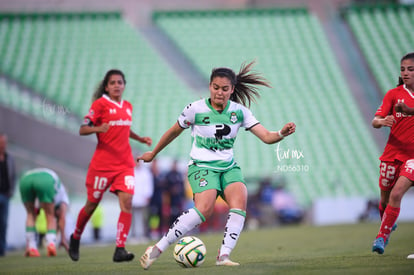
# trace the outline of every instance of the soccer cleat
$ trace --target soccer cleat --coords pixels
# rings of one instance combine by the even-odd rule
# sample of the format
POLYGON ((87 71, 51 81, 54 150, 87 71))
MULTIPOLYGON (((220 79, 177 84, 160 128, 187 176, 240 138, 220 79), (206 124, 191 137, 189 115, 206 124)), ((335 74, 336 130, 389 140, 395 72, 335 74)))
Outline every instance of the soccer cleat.
POLYGON ((28 257, 40 257, 40 255, 39 251, 35 248, 29 248, 31 249, 27 249, 25 253, 25 256, 28 257))
POLYGON ((384 246, 385 247, 386 247, 389 241, 390 236, 392 232, 396 230, 397 226, 397 224, 395 223, 392 228, 390 234, 386 240, 384 246))
POLYGON ((113 261, 116 262, 130 261, 134 259, 134 254, 129 252, 123 247, 116 247, 113 257, 113 261))
POLYGON ((217 256, 216 263, 217 266, 239 266, 240 264, 236 262, 234 262, 229 259, 229 255, 223 254, 225 255, 217 256))
POLYGON ((70 257, 73 261, 78 261, 79 259, 79 248, 80 240, 77 240, 73 238, 73 233, 70 237, 69 250, 68 252, 70 257))
POLYGON ((47 256, 51 257, 52 256, 56 256, 57 254, 55 245, 52 243, 50 243, 47 247, 47 256))
POLYGON ((377 252, 379 254, 383 254, 385 249, 385 243, 384 238, 380 237, 378 239, 377 237, 373 243, 372 250, 372 252, 377 252))
POLYGON ((140 259, 140 263, 142 267, 146 270, 156 261, 161 254, 161 251, 155 246, 149 246, 141 257, 140 259), (154 251, 154 249, 158 249, 158 251, 154 251))

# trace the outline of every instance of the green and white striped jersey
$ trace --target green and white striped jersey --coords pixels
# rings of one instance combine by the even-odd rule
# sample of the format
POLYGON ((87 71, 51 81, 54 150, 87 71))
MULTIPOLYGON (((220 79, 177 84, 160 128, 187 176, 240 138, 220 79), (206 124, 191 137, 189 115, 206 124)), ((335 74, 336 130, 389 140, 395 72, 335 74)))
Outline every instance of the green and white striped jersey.
POLYGON ((194 163, 201 167, 205 167, 222 170, 227 169, 235 165, 233 157, 233 147, 239 128, 243 127, 247 130, 259 123, 250 110, 244 106, 229 100, 224 110, 220 113, 212 107, 208 99, 201 99, 186 106, 178 119, 179 125, 183 128, 192 128, 192 146, 190 154, 191 160, 190 164, 194 163))

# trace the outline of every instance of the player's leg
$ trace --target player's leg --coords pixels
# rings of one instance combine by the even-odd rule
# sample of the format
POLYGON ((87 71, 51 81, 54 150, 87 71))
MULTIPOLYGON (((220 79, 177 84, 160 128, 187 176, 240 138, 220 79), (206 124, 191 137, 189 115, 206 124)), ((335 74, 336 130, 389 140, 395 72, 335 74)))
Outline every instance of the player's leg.
POLYGON ((69 251, 68 251, 70 258, 74 261, 78 261, 79 259, 79 252, 80 240, 83 232, 87 223, 98 205, 98 203, 92 202, 87 199, 86 203, 85 204, 79 212, 77 219, 75 228, 73 233, 71 234, 69 244, 69 251))
POLYGON ((51 175, 47 173, 40 177, 36 177, 33 184, 37 196, 40 203, 40 207, 44 210, 47 224, 47 229, 45 237, 47 244, 47 256, 56 256, 56 221, 54 205, 54 198, 56 194, 56 179, 51 175))
POLYGON ((27 214, 25 226, 26 226, 26 249, 25 256, 30 257, 39 257, 40 255, 38 251, 36 239, 36 230, 35 226, 36 212, 34 202, 30 201, 24 203, 24 206, 27 214))
POLYGON ((90 219, 102 198, 104 192, 106 191, 110 184, 112 179, 108 173, 103 173, 89 168, 86 179, 87 199, 83 208, 79 211, 74 232, 70 235, 69 250, 69 254, 70 258, 74 261, 79 261, 79 250, 80 240, 83 232, 87 223, 90 219))
POLYGON ((382 219, 384 212, 389 200, 390 190, 381 190, 380 196, 380 200, 378 208, 379 210, 380 218, 382 221, 382 219))
POLYGON ((50 256, 56 256, 56 219, 54 211, 54 203, 49 203, 41 202, 40 206, 45 212, 47 224, 47 231, 45 236, 47 244, 47 255, 50 256))
POLYGON ((185 211, 172 223, 167 233, 153 246, 148 247, 144 254, 140 259, 141 265, 144 269, 148 269, 152 264, 168 246, 176 242, 188 232, 195 228, 203 222, 213 213, 214 205, 217 195, 217 190, 212 189, 194 194, 195 207, 185 211))
POLYGON ((201 169, 193 165, 189 167, 188 176, 189 182, 193 192, 195 207, 185 211, 172 223, 167 233, 153 246, 148 247, 144 254, 140 259, 141 265, 144 269, 148 269, 152 264, 168 246, 174 243, 188 232, 196 227, 206 220, 214 212, 214 206, 217 196, 217 192, 221 190, 220 183, 220 174, 208 169, 203 168, 201 169))
POLYGON ((132 200, 133 194, 128 193, 119 191, 117 193, 121 210, 117 225, 116 246, 115 252, 113 256, 113 261, 116 262, 130 261, 134 258, 134 254, 126 251, 125 247, 125 243, 130 230, 132 219, 132 200))
POLYGON ((247 189, 244 183, 240 182, 235 182, 230 184, 225 188, 224 192, 224 196, 225 200, 230 208, 226 224, 225 229, 224 235, 221 247, 220 246, 219 254, 217 258, 216 265, 236 266, 240 264, 230 260, 230 255, 232 251, 235 247, 239 238, 240 234, 243 229, 246 215, 247 199, 247 189))
POLYGON ((36 237, 36 230, 35 226, 36 212, 34 203, 36 196, 35 192, 32 187, 32 183, 31 176, 27 176, 22 178, 19 184, 19 189, 22 200, 27 214, 25 223, 26 249, 25 256, 32 257, 39 257, 40 255, 37 248, 36 237))
POLYGON ((405 176, 400 176, 398 179, 391 192, 389 202, 385 210, 379 232, 373 244, 372 251, 380 254, 384 254, 385 245, 390 235, 399 215, 401 202, 403 196, 408 190, 412 186, 413 182, 405 176))

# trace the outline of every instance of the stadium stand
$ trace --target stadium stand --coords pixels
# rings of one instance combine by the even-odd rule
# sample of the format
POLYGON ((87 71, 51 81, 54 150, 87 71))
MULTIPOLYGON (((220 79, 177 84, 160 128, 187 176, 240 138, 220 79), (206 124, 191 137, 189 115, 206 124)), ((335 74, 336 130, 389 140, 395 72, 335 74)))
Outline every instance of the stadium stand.
POLYGON ((320 24, 316 17, 305 9, 275 9, 240 11, 197 11, 159 12, 154 14, 153 20, 176 44, 207 79, 212 68, 218 66, 227 66, 237 70, 243 61, 257 60, 257 71, 262 72, 273 84, 273 89, 263 89, 258 104, 253 104, 252 109, 264 126, 278 130, 285 122, 294 121, 297 125, 297 133, 280 144, 271 147, 262 144, 252 135, 241 135, 237 143, 236 156, 247 175, 261 176, 279 174, 286 176, 290 188, 302 202, 310 202, 314 197, 350 195, 369 196, 376 193, 377 185, 377 159, 379 152, 345 81, 320 24))
MULTIPOLYGON (((133 103, 135 110, 133 119, 135 129, 139 134, 151 136, 156 141, 165 130, 174 123, 176 118, 188 100, 195 97, 177 77, 171 69, 154 51, 133 27, 121 17, 120 13, 54 13, 32 14, 0 14, 0 35, 3 42, 0 46, 0 71, 5 75, 29 87, 37 94, 57 105, 62 106, 79 118, 86 114, 91 103, 91 95, 106 71, 113 68, 119 68, 126 74, 127 88, 125 92, 125 98, 133 103)), ((179 143, 166 149, 166 155, 183 156, 179 143)), ((146 149, 136 143, 132 143, 137 149, 146 149)), ((24 101, 23 108, 30 109, 24 101)))
MULTIPOLYGON (((153 18, 155 25, 161 29, 206 80, 214 66, 227 66, 237 70, 243 61, 257 60, 257 71, 262 72, 272 83, 273 89, 263 89, 261 98, 252 106, 252 110, 263 125, 271 129, 279 129, 286 121, 294 121, 297 125, 297 133, 277 145, 269 146, 262 144, 251 134, 241 134, 236 143, 236 156, 247 178, 273 175, 286 177, 290 188, 303 204, 309 204, 315 197, 334 196, 371 196, 377 193, 377 167, 379 152, 345 80, 318 19, 304 7, 295 9, 232 10, 157 12, 153 18)), ((14 96, 1 99, 1 103, 35 116, 44 112, 44 101, 66 108, 73 116, 82 117, 87 111, 92 93, 105 71, 115 67, 124 71, 128 82, 124 97, 134 104, 134 129, 139 133, 153 137, 155 143, 162 133, 175 122, 177 116, 186 104, 200 98, 181 79, 140 33, 117 12, 96 13, 0 14, 0 40, 5 42, 0 45, 0 73, 32 89, 32 94, 19 91, 6 83, 0 82, 14 96)), ((188 158, 189 130, 169 147, 161 154, 178 158, 188 158)), ((52 124, 65 126, 67 122, 64 117, 52 124)), ((208 96, 207 86, 202 96, 208 96)), ((136 146, 138 151, 147 148, 136 146)))
POLYGON ((35 118, 40 121, 49 123, 55 126, 68 131, 77 131, 79 128, 79 120, 72 116, 67 116, 67 111, 64 106, 57 106, 53 104, 45 98, 42 98, 31 93, 23 90, 17 86, 9 83, 6 79, 0 77, 0 103, 24 114, 35 118))
POLYGON ((342 12, 356 39, 380 88, 384 94, 390 89, 396 86, 398 82, 399 70, 399 60, 405 54, 412 51, 414 42, 414 37, 411 32, 414 28, 414 5, 391 5, 357 5, 346 8, 342 12))

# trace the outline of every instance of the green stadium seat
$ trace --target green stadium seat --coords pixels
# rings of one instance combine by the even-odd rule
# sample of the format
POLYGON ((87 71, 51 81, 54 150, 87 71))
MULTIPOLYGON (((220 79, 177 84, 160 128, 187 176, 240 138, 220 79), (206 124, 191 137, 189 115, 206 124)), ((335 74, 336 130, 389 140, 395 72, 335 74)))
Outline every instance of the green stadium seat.
POLYGON ((348 8, 344 12, 346 21, 349 25, 370 67, 379 86, 384 93, 396 86, 398 79, 398 74, 399 62, 402 56, 407 53, 412 51, 412 46, 414 43, 414 36, 411 34, 414 27, 414 5, 365 5, 348 8))

